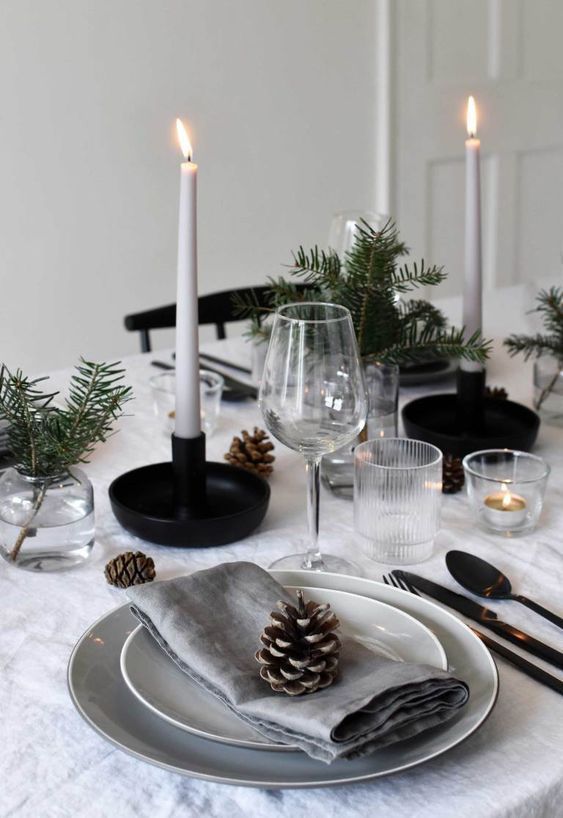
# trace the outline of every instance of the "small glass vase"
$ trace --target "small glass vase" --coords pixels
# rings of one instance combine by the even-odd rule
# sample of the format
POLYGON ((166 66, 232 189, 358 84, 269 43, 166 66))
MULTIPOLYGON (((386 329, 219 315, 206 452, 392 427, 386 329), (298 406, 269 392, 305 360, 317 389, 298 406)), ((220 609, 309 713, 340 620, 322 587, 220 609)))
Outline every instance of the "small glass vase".
POLYGON ((555 425, 563 425, 563 364, 556 357, 545 355, 536 360, 534 364, 534 407, 545 422, 555 425))
POLYGON ((71 568, 85 561, 90 555, 94 541, 94 504, 92 484, 82 470, 74 468, 61 475, 49 477, 31 477, 11 467, 3 473, 0 479, 0 555, 11 564, 27 570, 47 572, 71 568))
POLYGON ((321 473, 323 485, 336 495, 350 499, 353 499, 354 473, 354 451, 358 443, 376 438, 397 437, 398 429, 399 365, 378 362, 364 362, 364 375, 368 398, 368 416, 364 432, 348 446, 326 455, 322 459, 321 473))

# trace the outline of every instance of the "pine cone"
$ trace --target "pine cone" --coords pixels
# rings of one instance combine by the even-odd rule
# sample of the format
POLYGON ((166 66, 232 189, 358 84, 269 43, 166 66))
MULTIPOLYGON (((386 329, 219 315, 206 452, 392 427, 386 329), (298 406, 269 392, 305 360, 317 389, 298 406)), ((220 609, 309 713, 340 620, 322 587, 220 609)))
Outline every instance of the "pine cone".
POLYGON ((225 460, 235 466, 241 467, 265 476, 271 475, 273 468, 272 464, 276 458, 270 453, 275 447, 268 437, 267 432, 255 426, 252 436, 246 430, 242 430, 242 438, 235 436, 232 442, 228 453, 224 455, 225 460))
POLYGON ((465 479, 464 471, 461 458, 446 453, 443 458, 443 479, 442 492, 448 494, 452 494, 461 491, 464 485, 465 479))
POLYGON ((328 604, 319 604, 313 601, 304 602, 303 593, 298 590, 298 609, 282 600, 276 604, 282 613, 275 611, 270 614, 270 625, 265 628, 260 638, 265 646, 254 655, 261 665, 260 676, 269 683, 275 692, 284 692, 291 696, 314 692, 330 686, 337 676, 341 643, 334 631, 341 625, 328 604))
POLYGON ((131 552, 126 552, 117 556, 108 562, 105 567, 104 574, 108 583, 120 588, 125 588, 150 582, 155 579, 155 566, 152 558, 139 551, 135 553, 131 552))
POLYGON ((491 387, 486 385, 485 390, 485 397, 501 400, 505 400, 508 398, 508 394, 505 388, 496 386, 491 387))

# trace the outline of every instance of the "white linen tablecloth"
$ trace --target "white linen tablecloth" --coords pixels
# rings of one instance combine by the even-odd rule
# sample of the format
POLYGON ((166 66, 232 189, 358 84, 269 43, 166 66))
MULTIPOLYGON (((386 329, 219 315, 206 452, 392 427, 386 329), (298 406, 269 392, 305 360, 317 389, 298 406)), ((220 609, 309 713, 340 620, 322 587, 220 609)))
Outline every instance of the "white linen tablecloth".
MULTIPOLYGON (((305 478, 302 458, 277 444, 270 510, 262 527, 244 542, 219 548, 185 550, 162 547, 135 540, 119 527, 110 510, 106 489, 112 479, 125 470, 169 457, 169 437, 152 411, 149 378, 157 372, 149 363, 162 353, 131 357, 125 362, 136 399, 116 436, 98 450, 86 469, 96 488, 96 544, 88 565, 65 573, 37 575, 0 564, 0 817, 33 818, 204 816, 208 818, 273 815, 282 818, 376 815, 380 818, 545 818, 563 817, 563 698, 497 658, 501 681, 499 701, 490 718, 476 734, 452 751, 405 773, 355 786, 308 790, 258 790, 214 784, 182 777, 141 762, 112 747, 86 725, 72 705, 66 687, 67 660, 76 641, 94 620, 126 600, 122 593, 107 586, 102 572, 106 561, 121 551, 140 548, 154 558, 160 580, 225 561, 246 559, 266 567, 273 559, 298 549, 305 536, 305 478)), ((543 516, 535 533, 509 540, 476 529, 465 494, 443 497, 443 525, 433 558, 415 569, 455 589, 444 565, 444 553, 451 548, 466 549, 506 568, 515 588, 561 613, 563 570, 563 430, 543 424, 535 451, 547 459, 552 469, 543 516)), ((370 562, 353 532, 351 502, 330 497, 323 489, 321 512, 321 542, 324 550, 359 559, 367 577, 378 579, 389 567, 370 562)), ((223 404, 219 428, 208 441, 208 458, 221 459, 235 433, 262 422, 255 402, 223 404)), ((531 366, 509 358, 498 347, 489 368, 489 383, 505 385, 512 398, 531 404, 531 366)), ((502 603, 502 615, 563 650, 563 633, 516 603, 502 603)), ((53 385, 65 385, 69 372, 54 374, 53 385)), ((404 401, 422 390, 403 390, 404 401)), ((233 343, 221 350, 232 355, 233 343)))

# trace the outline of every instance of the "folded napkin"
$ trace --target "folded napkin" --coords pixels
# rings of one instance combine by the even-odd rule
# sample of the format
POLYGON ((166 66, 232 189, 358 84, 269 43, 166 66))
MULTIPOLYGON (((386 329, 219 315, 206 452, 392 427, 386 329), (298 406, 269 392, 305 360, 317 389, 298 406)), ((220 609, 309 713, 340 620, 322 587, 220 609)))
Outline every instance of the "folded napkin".
MULTIPOLYGON (((336 759, 358 757, 374 751, 385 745, 414 736, 453 717, 467 701, 469 694, 467 684, 434 667, 393 661, 380 656, 342 633, 339 676, 332 686, 314 693, 293 697, 274 692, 260 676, 254 652, 260 647, 259 637, 278 600, 296 602, 268 573, 254 564, 241 562, 221 565, 180 578, 133 587, 128 590, 133 612, 148 629, 165 653, 191 678, 219 699, 241 719, 273 741, 295 745, 314 758, 329 762, 336 759)), ((323 591, 315 592, 315 601, 323 603, 323 591)))

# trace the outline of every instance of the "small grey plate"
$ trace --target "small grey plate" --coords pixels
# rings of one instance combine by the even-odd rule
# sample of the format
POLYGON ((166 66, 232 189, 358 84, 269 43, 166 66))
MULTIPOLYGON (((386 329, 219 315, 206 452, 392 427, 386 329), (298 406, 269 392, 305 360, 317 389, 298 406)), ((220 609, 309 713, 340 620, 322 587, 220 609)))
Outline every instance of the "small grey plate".
MULTIPOLYGON (((126 683, 134 695, 149 708, 172 724, 202 737, 237 746, 272 751, 296 751, 295 747, 277 744, 262 736, 240 719, 220 701, 195 682, 166 655, 144 626, 140 625, 127 639, 121 653, 121 670, 126 683)), ((446 655, 436 636, 418 620, 397 608, 375 600, 343 592, 324 589, 321 601, 329 603, 341 622, 342 637, 361 642, 365 647, 378 654, 394 660, 433 665, 445 670, 447 666, 446 655)), ((315 598, 314 590, 302 586, 306 598, 315 598)))
POLYGON ((471 694, 469 702, 455 718, 414 738, 382 749, 365 758, 326 765, 298 752, 287 753, 267 752, 230 746, 195 736, 168 723, 141 704, 129 690, 121 675, 120 657, 123 644, 138 623, 126 605, 112 611, 93 624, 77 643, 69 659, 68 682, 71 697, 79 712, 90 726, 115 746, 140 759, 180 774, 216 782, 265 788, 329 786, 364 781, 404 770, 429 760, 456 746, 481 726, 493 708, 498 694, 498 674, 490 653, 465 624, 433 603, 402 591, 368 580, 346 576, 297 571, 272 573, 281 584, 331 588, 386 602, 415 616, 434 632, 445 650, 453 672, 469 684, 471 694))

